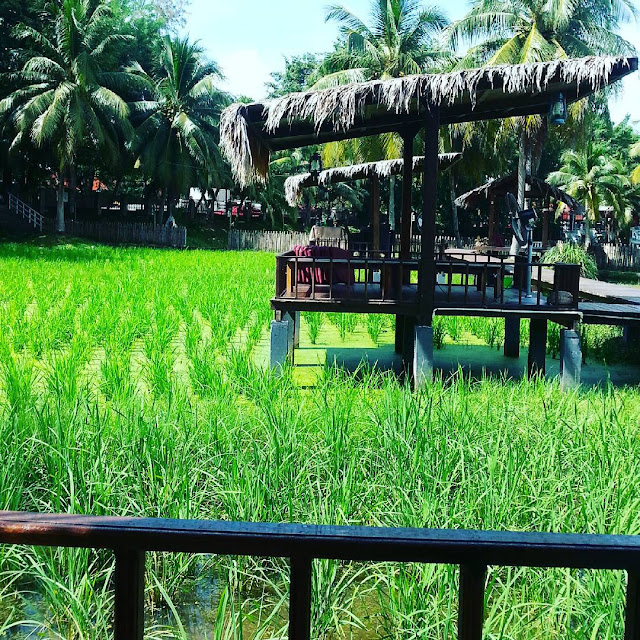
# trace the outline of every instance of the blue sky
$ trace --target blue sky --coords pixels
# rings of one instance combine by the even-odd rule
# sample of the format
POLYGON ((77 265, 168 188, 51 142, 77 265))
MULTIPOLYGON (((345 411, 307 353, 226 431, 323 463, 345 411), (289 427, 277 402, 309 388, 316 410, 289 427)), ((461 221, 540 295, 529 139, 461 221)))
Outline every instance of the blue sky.
MULTIPOLYGON (((200 40, 210 56, 221 65, 227 77, 225 88, 237 95, 246 95, 258 100, 265 97, 264 83, 268 81, 270 72, 284 68, 284 57, 309 52, 329 52, 338 34, 335 24, 323 21, 328 0, 191 0, 186 30, 192 38, 200 40)), ((628 112, 633 120, 640 121, 640 72, 623 81, 621 96, 611 103, 613 119, 619 120, 628 112)), ((449 19, 453 20, 462 16, 468 8, 468 0, 448 0, 444 5, 449 19)), ((368 15, 371 0, 343 0, 342 4, 362 18, 368 15)), ((640 25, 626 25, 621 34, 640 48, 640 25)))

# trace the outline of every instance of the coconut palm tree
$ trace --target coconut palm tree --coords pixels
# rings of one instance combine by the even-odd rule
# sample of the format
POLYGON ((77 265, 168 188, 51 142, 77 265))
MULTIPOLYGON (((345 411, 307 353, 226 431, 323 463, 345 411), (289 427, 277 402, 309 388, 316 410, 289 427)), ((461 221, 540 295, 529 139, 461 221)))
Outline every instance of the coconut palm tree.
MULTIPOLYGON (((377 79, 385 79, 429 71, 447 64, 451 56, 439 47, 440 37, 448 22, 443 12, 436 6, 423 6, 420 0, 372 0, 368 23, 339 4, 328 6, 325 20, 338 23, 343 40, 335 51, 328 56, 317 72, 323 76, 313 85, 313 89, 321 89, 341 84, 377 79)), ((326 144, 323 148, 323 159, 326 166, 399 158, 402 153, 402 139, 396 134, 385 134, 380 136, 362 138, 326 144)), ((393 229, 395 217, 395 177, 390 177, 389 219, 393 229)))
POLYGON ((120 94, 135 80, 132 75, 116 68, 120 48, 132 38, 119 33, 106 3, 99 0, 62 0, 47 4, 42 29, 21 24, 15 34, 24 44, 23 54, 25 61, 15 78, 19 86, 0 102, 0 116, 10 117, 15 133, 11 146, 12 151, 29 144, 48 151, 57 159, 58 171, 57 231, 64 232, 64 191, 65 175, 69 176, 73 193, 76 159, 82 149, 95 149, 107 160, 115 163, 123 143, 133 133, 128 118, 130 110, 120 94))
POLYGON ((142 99, 130 104, 133 120, 136 125, 135 154, 148 182, 161 191, 161 202, 168 200, 171 210, 177 198, 186 193, 191 186, 210 187, 226 171, 218 148, 219 118, 221 111, 230 101, 229 97, 215 86, 224 75, 216 64, 205 59, 203 48, 189 40, 165 36, 157 72, 152 77, 138 66, 132 69, 147 85, 142 99))
POLYGON ((324 64, 326 74, 317 84, 318 88, 347 82, 389 78, 424 72, 447 57, 437 46, 437 41, 448 21, 438 6, 423 7, 420 0, 372 0, 369 25, 341 5, 332 5, 327 8, 326 21, 337 21, 343 38, 343 44, 330 54, 324 64))
MULTIPOLYGON (((637 18, 638 11, 632 0, 584 0, 580 2, 558 2, 551 0, 476 0, 469 12, 461 19, 453 23, 447 31, 449 46, 456 50, 460 44, 471 45, 458 66, 464 67, 484 65, 529 63, 569 57, 602 54, 629 54, 634 52, 634 46, 616 33, 619 24, 637 18)), ((520 206, 524 206, 525 173, 532 173, 532 152, 534 148, 541 152, 546 134, 546 121, 539 116, 518 119, 519 137, 518 199, 520 206)), ((572 106, 573 115, 578 116, 585 103, 581 101, 572 106)), ((506 134, 513 130, 513 124, 506 121, 506 134)))
POLYGON ((559 186, 570 195, 584 203, 585 211, 585 243, 587 247, 592 242, 590 227, 590 222, 598 222, 600 205, 608 205, 612 207, 619 220, 623 220, 625 215, 630 180, 623 164, 620 160, 608 158, 606 145, 589 141, 583 151, 568 150, 563 153, 561 159, 562 165, 559 170, 551 173, 548 177, 548 182, 559 186))
POLYGON ((549 0, 477 0, 465 16, 452 24, 448 30, 449 43, 455 48, 463 41, 471 46, 463 60, 464 65, 540 62, 560 58, 613 53, 628 54, 634 51, 634 46, 616 33, 620 24, 636 17, 639 12, 631 0, 588 0, 580 2, 556 2, 549 0))

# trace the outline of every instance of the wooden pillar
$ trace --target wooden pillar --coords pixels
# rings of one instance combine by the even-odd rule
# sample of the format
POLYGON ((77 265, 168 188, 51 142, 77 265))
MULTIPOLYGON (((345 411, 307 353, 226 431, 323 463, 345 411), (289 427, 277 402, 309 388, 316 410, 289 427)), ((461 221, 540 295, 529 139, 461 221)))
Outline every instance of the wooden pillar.
POLYGON ((550 213, 548 207, 546 207, 543 212, 542 237, 542 244, 544 248, 547 245, 549 240, 549 221, 550 213))
POLYGON ((423 188, 421 255, 419 270, 419 325, 424 326, 431 326, 434 308, 435 286, 435 245, 436 223, 437 184, 438 174, 438 138, 440 118, 439 107, 435 105, 429 105, 425 120, 425 150, 423 188))
POLYGON ((488 242, 489 246, 493 246, 493 240, 495 233, 495 202, 492 198, 489 203, 489 209, 488 232, 488 242))
POLYGON ((401 232, 400 257, 407 260, 410 256, 411 230, 411 197, 413 173, 413 144, 416 133, 412 130, 403 133, 403 162, 402 185, 402 209, 401 232))
POLYGON ((373 174, 370 180, 371 215, 371 221, 373 232, 373 251, 377 253, 380 249, 380 188, 378 175, 373 174))

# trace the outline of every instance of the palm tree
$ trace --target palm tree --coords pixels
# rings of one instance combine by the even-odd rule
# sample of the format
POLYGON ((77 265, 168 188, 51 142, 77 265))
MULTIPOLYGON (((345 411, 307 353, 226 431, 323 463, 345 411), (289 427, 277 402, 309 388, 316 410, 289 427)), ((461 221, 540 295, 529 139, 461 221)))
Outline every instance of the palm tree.
MULTIPOLYGON (((556 2, 552 0, 477 0, 469 12, 448 29, 448 42, 455 50, 462 42, 471 45, 459 66, 529 63, 569 57, 602 54, 628 54, 634 52, 634 46, 615 33, 621 23, 636 18, 638 11, 632 0, 584 0, 580 2, 556 2)), ((518 199, 520 206, 524 206, 525 173, 532 173, 532 151, 534 147, 541 150, 546 134, 546 121, 538 116, 520 119, 518 125, 520 130, 518 180, 518 199)), ((572 113, 577 116, 585 105, 581 102, 572 106, 572 113)), ((507 131, 513 126, 507 123, 507 131)))
MULTIPOLYGON (((443 12, 436 6, 423 6, 420 0, 372 0, 369 24, 341 5, 332 5, 328 7, 325 20, 337 22, 343 38, 341 44, 327 58, 319 70, 322 77, 314 84, 313 89, 321 89, 341 84, 377 79, 385 79, 426 72, 447 63, 451 56, 439 48, 439 39, 448 22, 443 12)), ((326 144, 323 148, 323 158, 326 166, 399 158, 402 153, 402 141, 397 134, 386 134, 379 136, 362 138, 326 144)), ((395 176, 390 181, 389 218, 393 229, 395 225, 395 176)))
POLYGON ((57 231, 65 231, 64 210, 64 189, 65 175, 69 175, 73 201, 75 182, 75 167, 78 154, 82 149, 96 150, 108 160, 115 163, 122 145, 132 132, 128 118, 129 108, 119 93, 131 85, 134 76, 115 67, 120 47, 131 38, 120 34, 112 20, 109 6, 99 0, 63 0, 46 4, 45 24, 39 29, 24 25, 17 27, 16 36, 26 44, 23 53, 26 60, 16 76, 18 88, 0 102, 0 115, 11 118, 15 133, 11 146, 12 151, 31 143, 50 152, 56 158, 58 169, 57 231))
POLYGON ((348 82, 397 77, 405 75, 421 73, 446 57, 436 44, 438 37, 449 22, 437 6, 423 8, 420 0, 372 0, 369 25, 341 5, 329 5, 326 15, 326 21, 337 21, 344 39, 343 44, 330 54, 324 64, 326 75, 316 84, 318 88, 348 82))
POLYGON ((548 177, 548 181, 563 188, 568 194, 584 203, 585 211, 585 244, 587 248, 591 242, 590 223, 598 221, 600 204, 612 206, 619 220, 624 219, 630 182, 627 171, 620 160, 607 158, 605 144, 589 141, 583 151, 566 150, 561 157, 562 166, 559 170, 551 173, 548 177))
POLYGON ((631 0, 588 0, 580 2, 555 2, 548 0, 477 0, 469 12, 461 19, 452 24, 448 31, 449 41, 455 49, 462 40, 472 45, 465 56, 462 64, 511 64, 537 62, 560 58, 613 53, 628 54, 634 51, 634 46, 615 33, 621 23, 636 17, 639 12, 631 0))
POLYGON ((140 165, 149 183, 161 191, 161 203, 168 199, 170 211, 177 198, 192 186, 199 185, 208 188, 225 174, 223 161, 218 148, 219 117, 222 110, 231 100, 215 86, 224 75, 215 63, 205 60, 203 48, 187 39, 172 39, 166 35, 163 40, 157 74, 149 76, 138 66, 133 69, 146 83, 146 92, 142 99, 131 104, 132 118, 137 125, 134 149, 140 165))

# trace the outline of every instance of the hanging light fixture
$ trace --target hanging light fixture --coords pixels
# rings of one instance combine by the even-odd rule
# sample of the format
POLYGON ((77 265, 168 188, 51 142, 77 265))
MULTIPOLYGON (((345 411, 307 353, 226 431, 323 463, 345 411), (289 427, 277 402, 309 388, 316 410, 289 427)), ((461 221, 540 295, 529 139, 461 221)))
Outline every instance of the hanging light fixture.
POLYGON ((549 123, 556 125, 561 125, 565 123, 567 116, 567 106, 566 99, 562 92, 560 92, 551 97, 549 116, 549 123))
POLYGON ((323 165, 321 156, 317 151, 310 157, 309 168, 309 172, 314 179, 317 180, 321 171, 323 170, 323 165))

